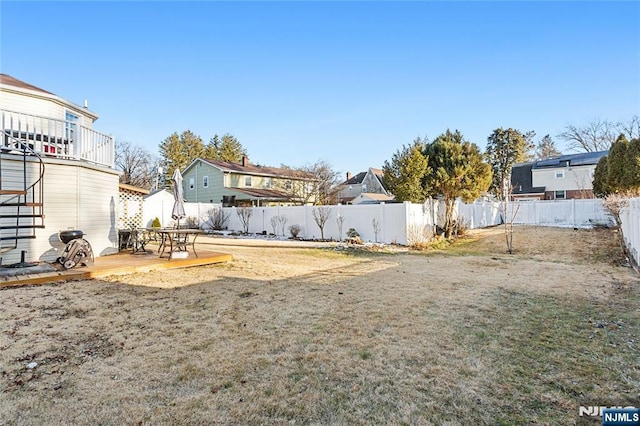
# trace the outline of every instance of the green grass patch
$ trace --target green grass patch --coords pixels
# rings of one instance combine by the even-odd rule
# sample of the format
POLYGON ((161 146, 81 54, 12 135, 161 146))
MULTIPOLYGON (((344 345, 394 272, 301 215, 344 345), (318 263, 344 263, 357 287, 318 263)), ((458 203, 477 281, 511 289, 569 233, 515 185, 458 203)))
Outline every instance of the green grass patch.
POLYGON ((498 407, 496 420, 502 424, 549 422, 554 424, 560 419, 576 418, 579 405, 637 405, 640 385, 640 356, 636 333, 640 325, 637 311, 638 297, 621 299, 616 303, 600 302, 587 299, 572 300, 549 296, 540 296, 510 291, 496 290, 492 300, 498 310, 493 316, 486 316, 482 311, 467 308, 473 320, 464 328, 459 328, 456 339, 466 346, 471 353, 481 357, 493 373, 491 381, 482 384, 487 397, 498 407))

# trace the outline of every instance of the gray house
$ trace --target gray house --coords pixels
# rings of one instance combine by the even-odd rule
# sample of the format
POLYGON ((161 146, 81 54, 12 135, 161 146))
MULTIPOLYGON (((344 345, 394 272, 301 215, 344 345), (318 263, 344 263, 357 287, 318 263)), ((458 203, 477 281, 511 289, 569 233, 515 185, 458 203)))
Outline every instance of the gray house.
POLYGON ((383 171, 375 168, 370 168, 365 172, 361 172, 354 176, 347 172, 346 180, 338 186, 338 203, 345 204, 354 204, 360 201, 369 202, 383 202, 393 200, 393 195, 389 194, 383 183, 383 171), (373 196, 367 196, 367 194, 378 194, 373 196))

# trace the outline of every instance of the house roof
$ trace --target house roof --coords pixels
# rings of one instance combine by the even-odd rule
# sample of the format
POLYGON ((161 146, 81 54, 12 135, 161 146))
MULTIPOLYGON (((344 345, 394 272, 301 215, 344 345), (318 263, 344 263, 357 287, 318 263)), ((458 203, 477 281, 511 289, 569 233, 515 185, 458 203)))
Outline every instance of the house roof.
POLYGON ((25 82, 17 79, 7 74, 0 73, 0 84, 36 91, 52 95, 54 94, 52 93, 40 88, 25 82))
POLYGON ((360 194, 361 197, 365 197, 370 199, 383 202, 386 201, 390 201, 394 199, 394 198, 395 197, 384 194, 378 193, 364 193, 360 194))
POLYGON ((608 151, 599 151, 595 152, 590 152, 564 155, 535 162, 533 169, 573 166, 596 165, 601 158, 608 155, 608 151))
POLYGON ((378 204, 386 202, 390 202, 394 200, 394 197, 385 194, 375 193, 362 193, 356 197, 352 200, 353 204, 358 204, 356 205, 365 204, 378 204))
POLYGON ((382 170, 376 168, 370 167, 367 172, 361 172, 343 182, 342 185, 361 184, 369 171, 377 178, 383 188, 384 186, 382 180, 384 174, 382 170))
MULTIPOLYGON (((203 161, 223 171, 229 172, 233 172, 251 175, 255 175, 271 177, 280 177, 305 180, 313 180, 315 177, 310 174, 297 170, 286 168, 279 168, 266 166, 256 165, 247 162, 245 166, 239 163, 221 161, 217 160, 200 158, 199 160, 203 161)), ((185 171, 192 167, 196 160, 193 161, 185 170, 185 171)))
POLYGON ((368 172, 361 172, 342 183, 344 184, 342 185, 347 185, 360 184, 362 183, 367 173, 368 172))
POLYGON ((7 74, 0 74, 0 85, 9 86, 14 88, 36 92, 41 96, 55 102, 64 104, 68 108, 73 109, 92 119, 94 121, 100 117, 95 113, 86 108, 66 100, 55 94, 25 82, 7 74))
POLYGON ((149 194, 144 196, 143 198, 153 197, 157 195, 158 194, 162 194, 166 196, 171 196, 169 197, 173 198, 173 192, 165 188, 161 188, 161 189, 154 190, 149 193, 149 194))
POLYGON ((147 195, 151 192, 147 189, 127 184, 121 183, 119 183, 119 189, 124 190, 128 190, 133 192, 137 192, 146 195, 147 195))
POLYGON ((278 200, 289 199, 290 197, 286 194, 277 190, 267 189, 237 188, 233 188, 234 191, 239 192, 245 194, 249 196, 253 199, 267 199, 278 200))
POLYGON ((511 174, 511 184, 513 188, 512 193, 513 195, 537 193, 544 193, 546 188, 544 187, 532 187, 532 169, 536 162, 529 162, 527 163, 521 163, 513 166, 511 174))

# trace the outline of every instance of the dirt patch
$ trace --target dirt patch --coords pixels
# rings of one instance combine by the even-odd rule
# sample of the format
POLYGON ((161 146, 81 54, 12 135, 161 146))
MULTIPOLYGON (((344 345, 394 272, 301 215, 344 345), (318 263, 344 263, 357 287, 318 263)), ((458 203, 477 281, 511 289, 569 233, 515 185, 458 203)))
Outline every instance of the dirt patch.
MULTIPOLYGON (((624 266, 611 231, 520 227, 514 231, 515 255, 507 255, 500 228, 472 232, 472 237, 444 251, 387 254, 286 246, 258 247, 243 243, 218 249, 233 254, 234 262, 212 266, 113 277, 109 279, 0 290, 0 341, 0 424, 162 424, 426 423, 557 424, 576 419, 579 405, 638 405, 640 312, 640 285, 637 274, 624 266)), ((203 245, 217 245, 216 239, 203 239, 203 245)))

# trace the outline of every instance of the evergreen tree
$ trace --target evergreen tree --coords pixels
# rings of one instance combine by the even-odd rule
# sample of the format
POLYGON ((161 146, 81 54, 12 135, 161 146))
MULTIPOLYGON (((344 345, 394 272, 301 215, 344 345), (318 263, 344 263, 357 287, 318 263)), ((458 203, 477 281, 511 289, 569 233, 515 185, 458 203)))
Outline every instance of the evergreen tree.
POLYGON ((172 175, 176 169, 182 171, 194 160, 204 155, 205 148, 201 138, 189 130, 186 130, 179 135, 175 132, 164 140, 159 146, 160 154, 164 160, 165 168, 165 178, 167 182, 171 181, 172 175))
POLYGON ((490 187, 492 175, 491 166, 483 161, 483 157, 477 146, 465 140, 459 131, 452 132, 448 129, 444 134, 440 135, 431 143, 425 146, 424 155, 427 159, 427 167, 422 186, 426 189, 427 196, 442 197, 445 203, 445 237, 451 236, 456 228, 453 219, 453 212, 456 199, 460 197, 464 202, 471 202, 487 191, 490 187))
POLYGON ((242 145, 233 135, 227 133, 220 138, 216 133, 207 145, 205 151, 205 157, 211 159, 229 162, 240 162, 243 156, 247 155, 246 149, 242 145))
POLYGON ((608 156, 601 158, 598 163, 594 172, 593 189, 595 195, 599 197, 605 197, 611 194, 615 194, 640 195, 640 139, 627 140, 624 135, 620 135, 616 141, 611 145, 608 156))
POLYGON ((608 184, 608 159, 606 155, 599 160, 597 164, 594 172, 593 187, 593 191, 596 197, 603 197, 612 192, 608 184))
POLYGON ((410 146, 404 146, 393 155, 391 162, 385 161, 383 167, 383 178, 385 186, 395 197, 396 201, 407 201, 421 203, 425 201, 426 197, 426 192, 422 181, 427 168, 427 161, 423 154, 425 142, 418 137, 410 146))
POLYGON ((535 159, 542 160, 557 157, 563 155, 557 148, 554 142, 551 137, 547 134, 539 141, 536 150, 535 155, 535 159))
POLYGON ((485 157, 491 167, 493 174, 493 178, 491 186, 492 191, 498 198, 502 198, 503 194, 504 183, 509 181, 513 165, 526 161, 530 159, 529 152, 535 146, 531 141, 536 132, 531 131, 524 134, 515 129, 509 128, 508 129, 498 128, 487 138, 488 142, 485 157))

